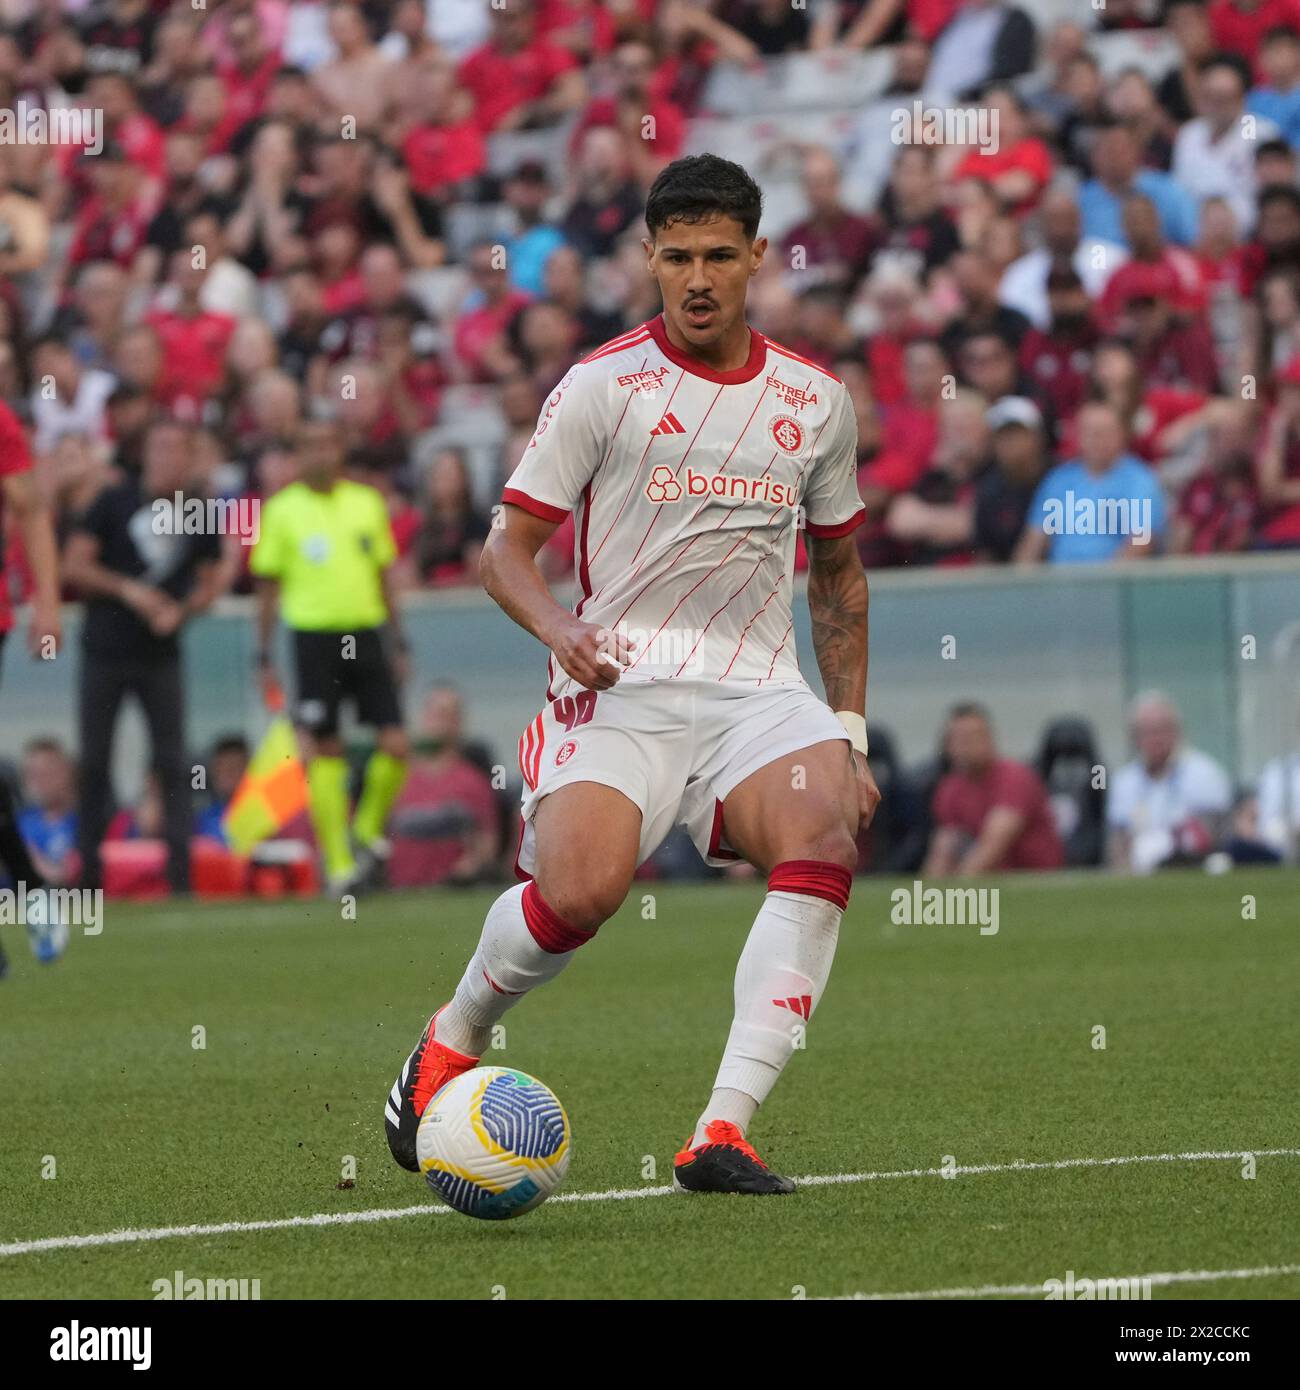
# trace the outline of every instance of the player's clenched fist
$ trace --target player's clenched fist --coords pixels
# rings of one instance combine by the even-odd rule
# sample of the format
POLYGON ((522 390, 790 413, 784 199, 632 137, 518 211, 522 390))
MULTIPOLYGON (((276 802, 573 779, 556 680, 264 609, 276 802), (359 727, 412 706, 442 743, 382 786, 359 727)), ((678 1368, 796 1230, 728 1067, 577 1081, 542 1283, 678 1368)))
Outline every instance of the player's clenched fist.
POLYGON ((558 662, 571 677, 587 689, 602 690, 612 688, 635 653, 636 644, 621 634, 581 620, 574 615, 560 622, 549 644, 558 662))

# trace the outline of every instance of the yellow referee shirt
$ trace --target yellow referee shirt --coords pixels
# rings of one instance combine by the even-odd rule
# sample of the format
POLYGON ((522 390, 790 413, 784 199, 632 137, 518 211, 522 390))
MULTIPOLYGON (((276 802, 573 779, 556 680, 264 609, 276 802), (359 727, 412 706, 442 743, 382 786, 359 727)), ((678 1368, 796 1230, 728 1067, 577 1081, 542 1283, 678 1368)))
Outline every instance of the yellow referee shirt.
POLYGON ((397 553, 384 498, 375 488, 342 479, 326 494, 297 481, 274 495, 261 508, 259 536, 249 561, 252 574, 280 582, 282 615, 286 625, 295 630, 343 632, 379 627, 389 620, 381 583, 382 572, 395 560, 397 553))

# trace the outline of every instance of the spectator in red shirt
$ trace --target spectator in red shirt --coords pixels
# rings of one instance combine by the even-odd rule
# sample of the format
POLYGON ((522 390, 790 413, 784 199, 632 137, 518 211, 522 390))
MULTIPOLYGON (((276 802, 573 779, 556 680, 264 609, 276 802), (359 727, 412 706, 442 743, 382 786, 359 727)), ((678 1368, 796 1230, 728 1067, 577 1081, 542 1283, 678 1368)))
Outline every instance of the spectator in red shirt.
POLYGON ((1163 232, 1158 212, 1153 202, 1144 195, 1134 194, 1125 201, 1122 214, 1124 231, 1129 243, 1131 258, 1117 269, 1107 281, 1097 306, 1101 326, 1108 332, 1117 330, 1131 302, 1140 298, 1156 298, 1164 301, 1181 324, 1204 319, 1205 300, 1200 273, 1194 256, 1181 248, 1170 246, 1163 232))
POLYGON ((1277 402, 1267 421, 1256 462, 1259 496, 1266 515, 1259 539, 1269 548, 1292 548, 1300 546, 1300 358, 1295 358, 1277 377, 1277 402))
POLYGON ((1211 34, 1215 45, 1218 49, 1241 55, 1251 63, 1262 81, 1263 76, 1258 63, 1259 50, 1264 34, 1273 27, 1300 28, 1300 5, 1294 0, 1214 0, 1208 7, 1211 34))
POLYGON ((178 418, 192 423, 202 418, 204 406, 220 392, 226 379, 226 353, 237 322, 232 316, 204 311, 199 300, 208 272, 206 265, 196 268, 189 249, 180 249, 172 258, 172 277, 180 296, 173 311, 156 311, 146 315, 144 322, 157 333, 162 353, 162 370, 154 391, 157 398, 178 418))
POLYGON ((585 79, 574 57, 564 49, 538 36, 535 0, 513 0, 509 6, 491 9, 491 36, 488 42, 468 56, 462 64, 457 79, 474 97, 476 121, 483 131, 523 129, 549 125, 580 107, 586 96, 585 79))
POLYGON ((483 172, 488 158, 483 134, 471 114, 472 102, 468 93, 457 87, 453 64, 441 58, 423 66, 423 80, 406 87, 397 123, 390 133, 391 142, 400 150, 414 192, 425 196, 443 190, 454 192, 456 185, 483 172))
POLYGON ((882 241, 883 229, 877 219, 850 211, 842 201, 839 163, 828 149, 813 146, 803 157, 802 183, 810 214, 791 228, 784 237, 781 254, 785 267, 797 272, 801 284, 813 279, 849 290, 870 270, 871 258, 882 241))
POLYGON ((1257 429, 1255 409, 1248 403, 1226 399, 1216 403, 1216 413, 1208 431, 1208 455, 1205 463, 1181 494, 1171 525, 1169 548, 1174 553, 1199 555, 1238 552, 1248 549, 1254 540, 1259 514, 1259 501, 1252 460, 1252 446, 1257 429))
POLYGON ((258 18, 250 13, 232 15, 227 30, 232 51, 231 60, 220 65, 217 72, 227 88, 227 110, 231 121, 239 126, 262 116, 267 104, 271 87, 281 66, 279 51, 270 46, 258 18))
POLYGON ((958 163, 951 177, 955 184, 969 178, 990 182, 1004 209, 1021 216, 1035 207, 1054 170, 1053 160, 1046 143, 1029 133, 1023 101, 1011 87, 997 85, 986 93, 980 105, 993 113, 997 135, 996 146, 989 152, 973 149, 958 163))
POLYGON ((525 292, 511 288, 505 266, 497 264, 497 243, 484 241, 473 248, 467 258, 470 275, 475 288, 455 326, 453 351, 456 363, 465 378, 474 381, 488 381, 507 373, 515 364, 503 340, 511 320, 532 298, 525 292))
POLYGON ((944 752, 951 770, 940 781, 933 799, 934 832, 921 873, 924 878, 1012 869, 1050 869, 1062 867, 1064 856, 1046 788, 1036 773, 1023 764, 998 756, 989 716, 980 705, 969 703, 956 706, 949 714, 944 735, 944 752))
POLYGON ((902 400, 883 411, 880 457, 861 471, 860 480, 865 502, 869 490, 883 489, 887 493, 907 491, 930 465, 938 440, 938 413, 946 382, 951 380, 951 369, 944 353, 937 343, 929 339, 919 339, 907 345, 904 354, 904 373, 907 393, 902 400))
POLYGON ((611 69, 615 84, 614 93, 591 100, 581 115, 570 136, 569 151, 571 159, 576 159, 586 131, 596 125, 613 126, 621 131, 627 139, 635 176, 640 184, 648 187, 663 166, 682 154, 686 131, 686 119, 681 107, 666 94, 654 94, 651 89, 655 66, 653 49, 645 42, 634 41, 621 44, 613 55, 611 69))
POLYGON ((494 871, 501 850, 499 820, 491 779, 480 763, 465 755, 461 698, 454 688, 444 685, 433 688, 422 709, 416 743, 417 754, 391 816, 392 855, 388 867, 388 883, 396 888, 472 882, 494 871))
POLYGON ((892 406, 902 400, 906 392, 904 357, 907 345, 930 332, 915 313, 920 296, 920 285, 911 270, 891 257, 880 262, 866 283, 866 302, 873 313, 873 322, 867 338, 867 360, 876 401, 883 406, 892 406))
POLYGON ((156 203, 146 187, 142 172, 127 160, 125 153, 115 142, 106 142, 101 154, 91 162, 92 195, 82 206, 76 220, 68 260, 69 271, 91 261, 112 261, 128 271, 143 244, 156 203))

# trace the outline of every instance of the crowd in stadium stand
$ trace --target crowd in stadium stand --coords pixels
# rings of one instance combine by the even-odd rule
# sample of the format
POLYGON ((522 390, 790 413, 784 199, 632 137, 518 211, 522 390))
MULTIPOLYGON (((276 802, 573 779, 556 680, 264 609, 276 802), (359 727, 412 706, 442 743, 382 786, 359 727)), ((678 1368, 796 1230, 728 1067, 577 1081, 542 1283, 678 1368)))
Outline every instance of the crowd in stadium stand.
MULTIPOLYGON (((104 147, 0 140, 0 411, 24 429, 65 541, 109 485, 139 472, 149 433, 161 418, 184 425, 189 493, 264 499, 292 479, 299 422, 325 412, 342 422, 351 473, 386 496, 406 588, 472 584, 492 509, 548 395, 572 362, 660 309, 642 246, 644 192, 667 161, 701 148, 742 157, 768 193, 771 246, 750 294, 753 325, 844 380, 857 409, 859 486, 870 517, 856 535, 867 566, 1070 563, 1288 548, 1300 545, 1300 0, 1111 0, 1104 6, 986 0, 514 0, 207 0, 5 0, 0 6, 0 109, 102 112, 104 147), (1146 506, 1148 536, 1044 528, 1046 510, 1082 494, 1146 506), (914 102, 931 112, 974 110, 997 135, 991 148, 890 136, 914 102), (795 73, 810 95, 808 112, 766 102, 795 73), (864 82, 847 103, 815 98, 860 70, 864 82)), ((473 880, 497 866, 510 814, 486 784, 486 763, 459 749, 455 700, 436 691, 423 714, 426 754, 408 790, 410 825, 421 826, 450 798, 469 818, 436 852, 413 830, 408 881, 473 880)), ((921 866, 939 806, 975 834, 981 817, 956 784, 899 784, 877 823, 875 865, 921 866)), ((28 826, 50 865, 69 847, 71 760, 49 740, 27 750, 28 826)), ((1072 863, 1104 858, 1098 808, 1084 796, 1081 825, 1033 850, 1072 863)), ((235 736, 213 751, 210 823, 248 753, 235 736)), ((1251 840, 1247 802, 1234 814, 1226 781, 1216 794, 1214 844, 1251 840)), ((108 838, 158 834, 158 796, 111 822, 108 838)), ((542 556, 548 578, 571 573, 572 528, 562 526, 542 556)), ((3 582, 15 600, 25 592, 22 548, 9 535, 3 582)), ((1011 781, 1038 808, 1051 790, 1047 765, 1011 781)), ((246 551, 228 537, 226 586, 247 590, 246 551)))
MULTIPOLYGON (((755 326, 844 378, 859 410, 863 558, 871 565, 1089 561, 1124 555, 1261 550, 1300 542, 1300 213, 1295 143, 1300 136, 1300 4, 1295 0, 1113 0, 1101 9, 973 0, 786 0, 428 1, 211 0, 203 9, 163 0, 9 0, 0 37, 0 106, 39 109, 78 103, 104 114, 104 149, 0 143, 0 392, 28 426, 64 530, 107 480, 137 467, 142 429, 160 411, 193 427, 194 488, 264 498, 293 473, 287 445, 298 420, 328 404, 344 418, 353 470, 387 495, 408 586, 471 583, 493 502, 548 393, 575 358, 657 312, 656 289, 643 268, 641 205, 655 171, 705 137, 720 73, 731 72, 761 116, 765 77, 789 62, 888 64, 832 141, 805 138, 798 111, 770 121, 756 176, 796 184, 751 296, 755 326), (1075 484, 1150 501, 1151 539, 1036 535, 1024 524, 1075 484), (969 102, 997 119, 995 148, 891 142, 889 119, 916 99, 935 110, 969 102)), ((567 532, 546 553, 552 576, 569 571, 567 532)))

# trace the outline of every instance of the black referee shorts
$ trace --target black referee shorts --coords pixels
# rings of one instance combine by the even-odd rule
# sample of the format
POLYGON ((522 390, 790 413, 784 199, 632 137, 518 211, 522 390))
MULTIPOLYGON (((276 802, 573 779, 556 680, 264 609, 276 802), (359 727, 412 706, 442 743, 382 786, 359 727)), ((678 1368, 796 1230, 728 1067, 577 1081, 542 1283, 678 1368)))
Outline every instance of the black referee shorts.
POLYGON ((353 701, 359 722, 378 728, 402 725, 402 713, 396 681, 382 641, 382 629, 374 628, 351 633, 295 630, 292 635, 297 679, 296 723, 318 738, 338 733, 340 706, 345 699, 353 701))

